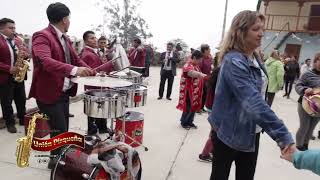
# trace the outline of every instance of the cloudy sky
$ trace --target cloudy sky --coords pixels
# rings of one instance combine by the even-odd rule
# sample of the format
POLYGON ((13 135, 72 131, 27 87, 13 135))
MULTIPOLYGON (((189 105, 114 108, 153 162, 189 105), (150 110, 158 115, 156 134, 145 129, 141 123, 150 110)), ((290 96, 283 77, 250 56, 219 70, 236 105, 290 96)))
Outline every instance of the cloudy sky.
MULTIPOLYGON (((163 49, 167 41, 176 38, 181 38, 191 47, 197 47, 203 42, 215 47, 219 43, 221 35, 225 0, 141 0, 141 5, 138 9, 142 17, 146 20, 149 25, 150 30, 154 37, 148 41, 153 43, 158 49, 163 49)), ((47 17, 45 12, 48 5, 53 2, 57 2, 54 0, 1 0, 0 14, 0 18, 5 17, 11 18, 16 21, 17 32, 25 34, 31 34, 36 31, 40 30, 48 25, 47 17)), ((59 0, 70 8, 71 12, 71 25, 68 34, 74 36, 81 38, 84 31, 91 29, 93 25, 97 25, 102 23, 102 13, 94 4, 99 0, 59 0)), ((247 0, 243 1, 235 0, 229 0, 229 6, 227 20, 227 27, 229 27, 231 19, 241 10, 255 10, 257 5, 258 0, 247 0)))

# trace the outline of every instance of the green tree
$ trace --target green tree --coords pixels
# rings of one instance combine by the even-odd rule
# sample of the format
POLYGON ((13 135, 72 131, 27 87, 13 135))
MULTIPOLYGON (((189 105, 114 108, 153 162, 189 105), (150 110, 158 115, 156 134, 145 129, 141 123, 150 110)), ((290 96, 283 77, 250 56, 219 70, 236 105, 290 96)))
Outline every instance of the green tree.
POLYGON ((173 39, 169 42, 171 42, 176 46, 177 44, 181 44, 180 45, 182 49, 182 53, 180 53, 180 57, 178 57, 182 60, 183 60, 188 56, 189 52, 189 47, 185 41, 183 39, 177 38, 178 39, 173 39))
POLYGON ((103 15, 103 24, 98 26, 98 29, 105 34, 105 30, 108 30, 108 34, 109 38, 116 36, 120 37, 122 40, 123 48, 127 48, 134 38, 140 38, 145 40, 148 38, 152 37, 152 35, 149 31, 149 27, 145 20, 141 17, 137 11, 137 7, 141 4, 139 0, 121 0, 123 1, 115 0, 97 0, 96 6, 101 8, 103 15))

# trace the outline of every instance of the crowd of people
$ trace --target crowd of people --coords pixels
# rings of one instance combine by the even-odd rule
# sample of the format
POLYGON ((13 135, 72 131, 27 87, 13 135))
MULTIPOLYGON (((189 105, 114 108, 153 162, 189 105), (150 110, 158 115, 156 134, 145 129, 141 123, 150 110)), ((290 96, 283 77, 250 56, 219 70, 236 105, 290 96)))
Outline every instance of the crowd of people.
MULTIPOLYGON (((190 62, 193 66, 186 64, 182 71, 178 109, 182 109, 181 126, 186 129, 185 121, 193 123, 194 113, 202 106, 193 106, 199 103, 206 104, 213 104, 208 118, 211 128, 210 136, 199 158, 203 160, 212 162, 211 180, 228 180, 231 166, 234 161, 236 164, 236 180, 249 179, 254 179, 257 162, 261 132, 265 132, 276 142, 280 149, 282 158, 292 162, 297 169, 308 169, 320 175, 320 150, 308 150, 308 145, 314 129, 319 120, 319 101, 309 99, 308 95, 318 98, 320 80, 318 63, 320 59, 319 54, 315 55, 312 66, 310 66, 310 59, 306 60, 300 71, 299 63, 295 57, 282 58, 278 50, 274 50, 265 62, 261 53, 256 53, 261 44, 265 19, 263 15, 253 11, 242 11, 235 16, 227 35, 220 47, 218 55, 218 66, 211 71, 211 76, 207 88, 207 92, 211 93, 211 98, 205 98, 210 103, 201 101, 201 96, 196 96, 191 93, 204 94, 202 89, 203 85, 192 86, 194 81, 204 82, 207 76, 198 69, 200 62, 196 61, 198 50, 194 51, 190 62), (300 127, 296 135, 296 143, 283 121, 278 118, 271 108, 275 94, 284 87, 285 91, 284 97, 290 98, 290 94, 294 83, 297 78, 296 90, 300 97, 298 105, 298 112, 300 120, 300 127), (310 100, 303 108, 301 104, 303 98, 310 100), (308 114, 307 107, 311 108, 312 112, 308 114)), ((195 124, 186 124, 193 128, 195 124)))
MULTIPOLYGON (((305 64, 300 67, 296 56, 280 55, 280 51, 274 50, 266 60, 257 50, 261 45, 265 20, 264 16, 254 11, 242 11, 234 17, 227 35, 220 45, 219 52, 212 58, 210 46, 206 44, 202 44, 199 49, 192 49, 192 54, 186 59, 182 68, 177 109, 183 111, 180 120, 181 127, 187 130, 198 128, 193 119, 197 113, 209 112, 208 120, 211 126, 210 132, 204 148, 199 156, 201 160, 212 162, 211 180, 228 180, 231 166, 235 161, 237 180, 253 180, 257 163, 260 137, 264 131, 276 142, 281 152, 281 157, 294 163, 295 167, 299 169, 309 169, 320 175, 320 151, 314 150, 309 150, 309 141, 319 120, 319 105, 308 98, 311 94, 314 98, 319 98, 317 88, 320 88, 320 54, 316 54, 313 59, 306 59, 305 64), (300 96, 298 103, 298 111, 300 123, 295 140, 284 123, 274 112, 271 108, 276 93, 284 88, 285 92, 283 96, 289 98, 295 81, 295 89, 300 96), (308 112, 305 108, 311 106, 312 113, 308 112)), ((77 76, 92 76, 101 71, 108 73, 113 72, 112 55, 114 49, 111 42, 104 36, 97 38, 94 31, 86 31, 83 35, 84 47, 80 54, 76 53, 70 40, 66 35, 70 24, 70 9, 62 3, 54 3, 49 5, 46 12, 49 22, 49 26, 33 34, 31 56, 15 31, 15 22, 7 18, 0 19, 0 93, 1 107, 8 132, 13 133, 17 132, 13 115, 12 101, 15 101, 20 126, 24 124, 26 98, 24 82, 17 82, 15 77, 22 68, 18 61, 22 59, 26 60, 32 57, 34 67, 33 76, 29 97, 35 98, 40 111, 48 115, 50 128, 57 131, 51 131, 50 136, 53 137, 69 130, 69 97, 76 95, 77 85, 70 81, 70 77, 77 76)), ((166 80, 167 84, 166 99, 171 101, 172 87, 177 71, 177 66, 182 59, 178 52, 181 46, 168 42, 166 51, 160 54, 161 69, 158 100, 163 99, 166 80)), ((128 51, 128 57, 133 70, 139 72, 145 77, 149 76, 149 68, 153 58, 153 49, 147 45, 143 47, 140 38, 135 38, 132 43, 132 47, 128 51)), ((88 117, 88 134, 104 133, 108 132, 106 120, 88 117)), ((57 162, 53 157, 48 164, 48 168, 52 169, 57 162)), ((61 149, 54 149, 50 154, 55 155, 60 153, 61 149)), ((91 90, 96 87, 84 87, 91 90)))

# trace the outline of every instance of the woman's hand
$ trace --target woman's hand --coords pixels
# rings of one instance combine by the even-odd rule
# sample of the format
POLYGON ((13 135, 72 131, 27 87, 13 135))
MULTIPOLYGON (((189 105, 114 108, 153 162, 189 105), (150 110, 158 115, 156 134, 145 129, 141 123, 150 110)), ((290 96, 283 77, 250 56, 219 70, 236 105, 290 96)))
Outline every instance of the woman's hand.
POLYGON ((290 144, 292 145, 289 145, 282 150, 281 152, 281 156, 280 156, 281 158, 291 162, 293 161, 293 155, 297 150, 295 144, 290 144))
POLYGON ((313 94, 313 89, 311 88, 307 88, 304 92, 305 95, 309 95, 313 94))

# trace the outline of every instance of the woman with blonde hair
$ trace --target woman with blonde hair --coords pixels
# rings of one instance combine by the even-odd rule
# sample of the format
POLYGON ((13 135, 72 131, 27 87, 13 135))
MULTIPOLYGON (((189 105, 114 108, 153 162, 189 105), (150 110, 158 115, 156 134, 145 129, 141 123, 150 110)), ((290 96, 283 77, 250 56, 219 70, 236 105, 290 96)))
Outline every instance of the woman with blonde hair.
POLYGON ((295 147, 293 138, 284 124, 269 107, 265 100, 265 96, 268 82, 267 73, 261 61, 255 51, 261 44, 261 40, 263 36, 263 30, 265 17, 257 12, 248 10, 238 13, 234 18, 228 33, 222 44, 220 55, 221 68, 218 78, 215 94, 215 98, 211 114, 208 119, 213 129, 212 134, 212 138, 214 149, 215 161, 212 166, 211 180, 228 180, 230 169, 233 162, 235 162, 236 168, 236 180, 253 180, 255 171, 259 146, 259 137, 262 129, 275 141, 281 149, 282 153, 294 151, 295 147))

